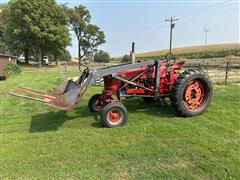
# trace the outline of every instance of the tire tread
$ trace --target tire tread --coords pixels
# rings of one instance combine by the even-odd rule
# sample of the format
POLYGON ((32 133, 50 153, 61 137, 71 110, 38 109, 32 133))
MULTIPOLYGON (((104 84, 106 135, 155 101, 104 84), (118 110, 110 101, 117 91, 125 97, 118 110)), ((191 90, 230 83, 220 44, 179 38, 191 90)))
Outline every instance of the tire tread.
POLYGON ((180 100, 181 92, 183 84, 185 84, 191 76, 196 75, 200 75, 206 82, 207 80, 207 84, 209 84, 211 92, 212 90, 212 81, 210 80, 208 75, 203 71, 199 69, 189 69, 185 71, 177 78, 177 79, 174 83, 171 90, 171 94, 170 99, 172 106, 175 110, 179 116, 184 117, 188 117, 193 115, 189 113, 184 109, 182 107, 180 104, 181 103, 180 100))

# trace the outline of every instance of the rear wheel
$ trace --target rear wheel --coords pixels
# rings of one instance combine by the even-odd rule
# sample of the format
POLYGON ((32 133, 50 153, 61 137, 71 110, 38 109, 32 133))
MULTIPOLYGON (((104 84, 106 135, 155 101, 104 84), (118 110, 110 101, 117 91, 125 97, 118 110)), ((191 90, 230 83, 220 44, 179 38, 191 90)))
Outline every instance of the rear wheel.
POLYGON ((103 108, 101 116, 101 121, 104 126, 109 128, 120 127, 124 125, 127 121, 128 117, 127 109, 126 108, 123 104, 119 103, 111 103, 109 104, 108 104, 103 108))
POLYGON ((172 88, 171 104, 180 116, 187 117, 199 115, 206 111, 207 108, 210 103, 212 95, 212 85, 211 81, 206 73, 201 70, 197 69, 191 69, 182 73, 175 82, 172 88))
POLYGON ((102 111, 102 102, 100 98, 101 96, 101 94, 97 94, 93 95, 90 99, 88 103, 89 110, 92 112, 98 112, 102 111))

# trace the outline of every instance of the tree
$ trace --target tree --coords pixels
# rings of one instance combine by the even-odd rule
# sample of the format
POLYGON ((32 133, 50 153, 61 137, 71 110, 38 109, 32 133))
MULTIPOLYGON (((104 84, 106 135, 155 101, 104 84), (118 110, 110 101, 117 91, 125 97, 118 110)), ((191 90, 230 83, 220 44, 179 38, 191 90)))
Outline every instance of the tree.
POLYGON ((59 56, 65 49, 70 43, 70 36, 69 31, 67 25, 68 23, 65 12, 62 6, 58 5, 55 0, 11 0, 9 4, 10 4, 10 12, 5 33, 8 45, 12 49, 16 49, 24 54, 26 61, 28 61, 29 57, 29 52, 33 51, 39 54, 39 66, 43 65, 42 64, 42 55, 46 55, 51 54, 55 57, 59 56))
POLYGON ((90 13, 85 6, 79 5, 81 6, 74 7, 73 9, 69 9, 67 10, 69 17, 69 21, 70 25, 76 36, 78 41, 78 51, 79 67, 81 63, 81 59, 89 52, 94 52, 98 46, 104 43, 105 43, 105 36, 98 26, 89 23, 91 18, 90 13))
POLYGON ((130 55, 124 55, 122 61, 123 62, 130 62, 131 60, 130 55))
POLYGON ((5 41, 4 34, 6 28, 6 24, 9 12, 9 8, 8 4, 4 3, 6 4, 0 4, 0 54, 6 54, 8 53, 8 49, 7 45, 5 41))
POLYGON ((69 51, 67 50, 66 50, 61 54, 60 58, 59 56, 60 61, 70 61, 72 57, 69 51))
POLYGON ((110 57, 108 53, 104 51, 100 50, 99 52, 95 53, 94 57, 94 61, 97 62, 102 62, 106 63, 110 61, 110 57))

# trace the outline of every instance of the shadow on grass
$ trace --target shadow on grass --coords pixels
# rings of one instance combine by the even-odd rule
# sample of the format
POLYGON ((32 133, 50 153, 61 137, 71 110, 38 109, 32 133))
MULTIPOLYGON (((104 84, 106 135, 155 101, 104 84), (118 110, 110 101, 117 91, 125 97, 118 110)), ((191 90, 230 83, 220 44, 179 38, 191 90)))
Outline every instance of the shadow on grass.
MULTIPOLYGON (((36 115, 32 117, 31 123, 29 131, 30 133, 41 132, 54 131, 58 130, 58 128, 62 126, 64 122, 77 118, 78 118, 79 121, 81 118, 87 117, 91 117, 95 120, 94 121, 91 125, 93 127, 97 128, 102 127, 102 125, 100 121, 100 115, 96 113, 90 113, 87 107, 79 107, 74 109, 76 110, 72 111, 74 112, 75 116, 69 116, 66 111, 52 111, 47 113, 36 115)), ((134 99, 129 99, 123 100, 123 104, 127 107, 129 115, 130 114, 148 114, 146 115, 162 118, 166 117, 169 118, 175 117, 175 115, 174 111, 169 104, 165 103, 156 102, 152 103, 145 103, 142 99, 138 98, 132 98, 134 99)))
POLYGON ((93 116, 93 117, 95 121, 90 125, 93 127, 98 128, 103 127, 103 126, 100 119, 100 115, 96 114, 93 116))
POLYGON ((127 107, 129 114, 134 113, 140 113, 146 114, 150 116, 153 116, 161 118, 165 117, 170 118, 174 117, 176 116, 174 111, 169 102, 163 101, 158 101, 150 103, 148 103, 144 102, 141 98, 135 98, 131 99, 127 99, 123 101, 123 104, 127 107))
POLYGON ((41 114, 39 114, 32 117, 31 122, 30 128, 29 131, 31 133, 37 132, 41 132, 54 131, 58 129, 65 121, 70 120, 74 117, 68 117, 66 111, 62 111, 54 112, 52 111, 47 113, 41 114))
MULTIPOLYGON (((31 133, 40 132, 55 131, 64 124, 64 122, 72 120, 78 118, 79 121, 81 121, 81 118, 89 117, 93 117, 96 121, 98 119, 96 114, 89 112, 88 108, 86 107, 77 107, 79 108, 75 108, 71 113, 75 115, 68 115, 70 114, 66 112, 68 111, 61 110, 57 111, 52 111, 45 113, 36 115, 32 117, 29 132, 31 133)), ((97 126, 100 127, 100 125, 97 126)))

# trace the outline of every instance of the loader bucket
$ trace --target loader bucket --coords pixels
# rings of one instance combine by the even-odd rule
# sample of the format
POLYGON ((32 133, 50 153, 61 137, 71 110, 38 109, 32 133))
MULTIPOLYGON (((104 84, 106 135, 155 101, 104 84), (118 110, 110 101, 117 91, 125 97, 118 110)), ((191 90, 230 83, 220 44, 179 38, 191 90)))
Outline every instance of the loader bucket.
POLYGON ((84 93, 86 88, 82 86, 71 80, 67 80, 69 81, 65 81, 64 83, 54 90, 47 93, 48 95, 55 96, 55 99, 46 103, 48 106, 60 109, 66 109, 64 110, 72 109, 76 103, 77 104, 79 102, 84 93))
POLYGON ((18 94, 14 92, 10 93, 11 95, 16 96, 23 98, 42 102, 46 105, 54 108, 66 110, 72 109, 80 100, 84 93, 86 88, 71 80, 68 80, 63 83, 58 87, 56 88, 51 91, 45 93, 40 91, 31 89, 29 88, 22 87, 18 87, 14 90, 29 94, 32 96, 27 96, 22 94, 18 94), (35 97, 37 96, 38 98, 35 97))
POLYGON ((42 102, 46 105, 54 108, 66 110, 72 109, 81 99, 89 83, 92 79, 93 76, 89 75, 89 70, 90 69, 86 68, 77 81, 68 80, 63 82, 61 85, 54 89, 45 93, 40 91, 24 87, 20 87, 20 86, 15 89, 16 91, 20 91, 24 93, 26 93, 32 96, 28 96, 21 94, 20 94, 13 92, 10 93, 11 95, 19 97, 36 101, 42 102))

